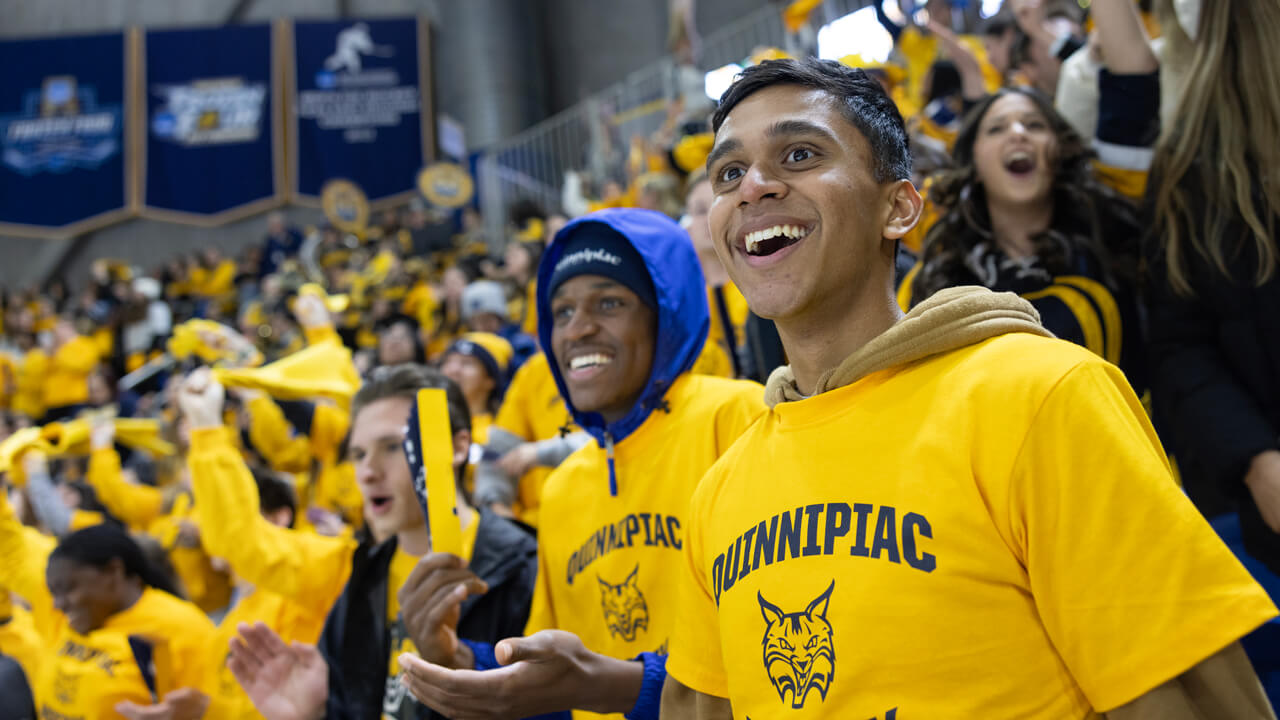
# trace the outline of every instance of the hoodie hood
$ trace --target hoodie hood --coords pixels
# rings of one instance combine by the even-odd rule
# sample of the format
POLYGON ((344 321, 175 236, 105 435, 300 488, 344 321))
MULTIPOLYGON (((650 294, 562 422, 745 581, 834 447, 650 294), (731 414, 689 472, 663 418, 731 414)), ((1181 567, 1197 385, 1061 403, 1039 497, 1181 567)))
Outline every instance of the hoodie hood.
POLYGON ((661 213, 639 209, 620 208, 601 210, 576 219, 559 231, 540 261, 537 282, 538 339, 547 354, 552 375, 576 423, 607 449, 635 431, 653 411, 662 405, 663 397, 676 379, 692 367, 706 341, 710 321, 704 278, 689 236, 677 223, 661 213), (565 242, 588 223, 599 223, 611 228, 628 241, 640 255, 653 283, 656 297, 657 333, 653 362, 646 386, 629 412, 617 422, 607 423, 599 413, 581 411, 574 405, 553 352, 551 340, 553 322, 550 310, 550 278, 565 249, 565 242))
MULTIPOLYGON (((1039 314, 1030 302, 1011 292, 995 292, 980 286, 958 286, 940 290, 914 308, 895 325, 854 352, 836 367, 818 378, 814 395, 848 385, 874 372, 969 346, 1000 335, 1019 332, 1054 337, 1041 323, 1039 314)), ((790 366, 781 366, 773 371, 766 384, 765 401, 770 408, 779 403, 807 399, 799 389, 790 366)))

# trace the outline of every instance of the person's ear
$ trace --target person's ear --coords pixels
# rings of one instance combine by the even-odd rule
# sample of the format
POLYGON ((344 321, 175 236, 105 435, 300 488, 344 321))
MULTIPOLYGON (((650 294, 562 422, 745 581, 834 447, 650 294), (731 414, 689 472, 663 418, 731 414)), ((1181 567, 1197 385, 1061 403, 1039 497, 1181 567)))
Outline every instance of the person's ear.
POLYGON ((455 469, 463 467, 467 464, 469 458, 471 442, 471 434, 469 430, 463 429, 456 431, 453 435, 453 455, 452 462, 455 469))
POLYGON ((886 195, 887 208, 881 237, 896 241, 906 236, 917 225, 922 213, 923 199, 910 180, 899 180, 891 184, 886 195))

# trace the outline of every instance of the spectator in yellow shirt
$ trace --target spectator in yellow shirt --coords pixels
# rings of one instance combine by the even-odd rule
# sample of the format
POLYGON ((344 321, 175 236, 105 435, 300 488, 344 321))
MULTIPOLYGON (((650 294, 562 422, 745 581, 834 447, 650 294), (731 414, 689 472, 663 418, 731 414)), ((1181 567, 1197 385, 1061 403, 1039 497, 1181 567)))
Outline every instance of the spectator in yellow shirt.
POLYGON ((205 658, 214 633, 213 625, 199 609, 177 596, 172 579, 147 561, 139 545, 118 527, 102 524, 67 535, 55 548, 53 540, 20 523, 1 493, 0 498, 0 582, 29 603, 46 652, 32 685, 41 718, 104 718, 119 713, 131 718, 143 708, 157 702, 170 711, 187 711, 173 717, 200 717, 208 700, 202 687, 207 678, 205 658))
POLYGON ((15 395, 12 402, 12 411, 33 420, 41 419, 45 413, 44 396, 44 378, 48 369, 49 357, 37 344, 34 333, 24 332, 17 335, 17 344, 23 355, 15 371, 15 395))
POLYGON ((493 333, 466 333, 451 345, 445 354, 441 366, 441 373, 456 382, 462 390, 471 413, 473 443, 480 444, 487 442, 488 429, 493 421, 493 416, 500 404, 505 390, 509 364, 513 354, 511 344, 493 333))
POLYGON ((87 404, 89 397, 89 377, 99 360, 99 350, 92 338, 79 334, 69 318, 60 318, 54 329, 55 347, 43 385, 43 399, 46 409, 45 422, 71 418, 87 404))

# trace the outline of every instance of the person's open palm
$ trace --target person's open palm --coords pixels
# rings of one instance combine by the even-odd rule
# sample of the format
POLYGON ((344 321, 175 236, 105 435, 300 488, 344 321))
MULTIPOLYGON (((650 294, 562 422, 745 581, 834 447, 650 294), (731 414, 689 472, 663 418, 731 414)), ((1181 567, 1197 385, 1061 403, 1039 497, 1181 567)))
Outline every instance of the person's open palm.
POLYGON ((328 668, 323 658, 314 646, 297 642, 287 645, 270 629, 261 623, 238 625, 239 636, 232 639, 228 666, 258 711, 268 720, 312 720, 323 717, 328 693, 328 668))

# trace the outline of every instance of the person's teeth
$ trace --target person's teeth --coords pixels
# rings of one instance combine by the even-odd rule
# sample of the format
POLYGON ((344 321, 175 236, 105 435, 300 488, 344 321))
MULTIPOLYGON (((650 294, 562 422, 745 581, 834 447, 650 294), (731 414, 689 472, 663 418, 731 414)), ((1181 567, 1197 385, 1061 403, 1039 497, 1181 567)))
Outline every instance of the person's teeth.
POLYGON ((608 356, 601 354, 589 354, 575 357, 570 362, 571 369, 579 369, 591 366, 608 364, 611 360, 608 356))
POLYGON ((784 236, 794 239, 801 239, 807 235, 807 230, 801 226, 791 225, 776 225, 771 227, 755 231, 747 234, 744 239, 747 252, 754 253, 758 250, 759 244, 764 241, 779 236, 784 236))

